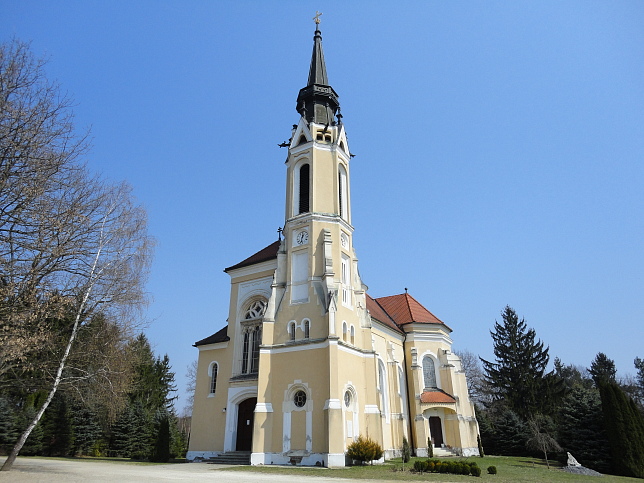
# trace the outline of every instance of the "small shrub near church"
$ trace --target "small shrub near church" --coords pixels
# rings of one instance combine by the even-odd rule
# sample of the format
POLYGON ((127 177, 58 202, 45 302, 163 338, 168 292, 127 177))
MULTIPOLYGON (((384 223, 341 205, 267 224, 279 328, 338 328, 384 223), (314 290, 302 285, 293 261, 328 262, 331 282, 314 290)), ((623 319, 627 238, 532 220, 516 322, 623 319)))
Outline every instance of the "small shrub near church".
POLYGON ((360 435, 358 439, 349 445, 347 449, 347 454, 352 460, 361 462, 362 465, 366 462, 380 459, 383 454, 383 448, 376 442, 367 437, 360 435))
POLYGON ((403 463, 408 463, 410 459, 411 455, 411 451, 410 446, 406 437, 403 437, 402 448, 402 459, 403 463))
POLYGON ((419 473, 430 472, 449 474, 471 475, 480 477, 481 473, 481 470, 475 462, 459 461, 443 461, 436 459, 429 459, 424 461, 420 460, 416 460, 413 467, 415 472, 419 473))
POLYGON ((496 475, 497 474, 497 470, 496 466, 489 466, 487 469, 488 473, 492 475, 496 475))

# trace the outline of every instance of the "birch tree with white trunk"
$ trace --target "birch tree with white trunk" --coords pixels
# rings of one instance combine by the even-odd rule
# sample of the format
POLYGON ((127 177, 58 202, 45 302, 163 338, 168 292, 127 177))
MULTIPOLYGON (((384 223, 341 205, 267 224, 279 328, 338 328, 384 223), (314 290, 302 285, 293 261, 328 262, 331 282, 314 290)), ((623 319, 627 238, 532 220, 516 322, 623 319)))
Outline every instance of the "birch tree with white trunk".
POLYGON ((135 203, 130 189, 126 184, 112 185, 90 175, 80 160, 87 150, 84 136, 75 136, 70 101, 59 93, 59 89, 45 79, 42 62, 34 60, 27 45, 15 40, 0 47, 0 376, 11 375, 10 381, 20 381, 20 377, 34 371, 48 344, 61 344, 52 321, 69 318, 71 325, 66 332, 68 339, 52 353, 57 356, 51 376, 46 381, 48 396, 31 422, 21 435, 1 469, 9 470, 28 437, 39 421, 62 384, 72 384, 100 373, 109 382, 110 374, 104 367, 84 368, 85 374, 66 365, 79 348, 76 342, 80 330, 107 319, 124 333, 138 320, 137 312, 146 302, 144 286, 153 246, 147 231, 145 210, 135 203))

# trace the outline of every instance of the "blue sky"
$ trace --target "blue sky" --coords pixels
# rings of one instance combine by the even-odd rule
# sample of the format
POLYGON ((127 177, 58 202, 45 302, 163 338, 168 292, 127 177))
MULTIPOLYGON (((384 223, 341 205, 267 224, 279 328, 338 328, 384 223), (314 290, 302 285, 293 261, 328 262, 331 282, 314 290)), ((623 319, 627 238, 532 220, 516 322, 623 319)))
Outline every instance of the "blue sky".
POLYGON ((222 271, 275 240, 284 217, 286 151, 276 146, 290 137, 298 90, 306 85, 316 10, 323 10, 321 27, 330 83, 338 91, 353 157, 351 168, 353 217, 360 272, 373 297, 402 293, 404 288, 453 329, 454 347, 492 358, 490 330, 508 303, 563 362, 588 366, 599 350, 615 360, 620 375, 634 372, 632 359, 644 356, 644 191, 644 3, 635 1, 449 2, 312 2, 22 1, 0 1, 1 39, 31 40, 34 54, 50 58, 46 70, 75 100, 78 129, 92 128, 93 149, 87 159, 92 169, 115 181, 126 179, 149 214, 149 230, 158 243, 148 287, 153 300, 146 313, 150 324, 146 332, 160 355, 168 352, 183 396, 186 367, 198 354, 191 344, 226 325, 230 280, 222 271))

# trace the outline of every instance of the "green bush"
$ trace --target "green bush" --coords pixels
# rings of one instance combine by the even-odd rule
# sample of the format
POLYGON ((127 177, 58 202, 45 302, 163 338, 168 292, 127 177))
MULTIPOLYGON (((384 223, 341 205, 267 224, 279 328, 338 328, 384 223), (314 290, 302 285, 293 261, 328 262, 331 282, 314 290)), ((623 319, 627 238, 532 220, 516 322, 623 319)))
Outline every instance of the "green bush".
POLYGON ((427 442, 428 446, 428 455, 426 455, 430 458, 433 458, 434 456, 433 449, 433 445, 431 440, 428 436, 427 442))
POLYGON ((411 455, 411 453, 410 446, 406 437, 403 437, 402 448, 402 459, 403 463, 405 463, 409 462, 411 455))
POLYGON ((377 460, 381 458, 383 454, 383 448, 376 442, 367 437, 360 435, 357 440, 350 444, 347 449, 347 456, 351 459, 363 463, 369 461, 377 460))
POLYGON ((415 472, 422 473, 424 470, 425 466, 425 462, 421 460, 416 460, 414 463, 413 467, 415 472))
POLYGON ((471 468, 469 464, 463 463, 461 469, 461 474, 464 475, 469 475, 471 471, 471 468))
POLYGON ((472 476, 480 477, 481 475, 481 470, 477 465, 476 467, 472 467, 470 468, 470 472, 472 476))
POLYGON ((493 475, 497 474, 497 470, 496 466, 489 466, 487 469, 488 473, 492 475, 493 475))

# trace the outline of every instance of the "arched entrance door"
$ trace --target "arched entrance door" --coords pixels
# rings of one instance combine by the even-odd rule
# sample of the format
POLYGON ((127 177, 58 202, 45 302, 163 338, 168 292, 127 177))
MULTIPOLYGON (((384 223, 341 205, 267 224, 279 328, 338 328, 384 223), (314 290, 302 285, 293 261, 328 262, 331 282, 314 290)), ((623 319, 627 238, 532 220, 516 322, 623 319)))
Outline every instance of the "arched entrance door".
POLYGON ((254 410, 258 398, 254 397, 242 401, 238 406, 237 431, 236 451, 251 451, 252 447, 252 436, 253 430, 254 410))
POLYGON ((431 438, 433 441, 435 447, 441 447, 444 443, 443 439, 442 426, 440 417, 436 416, 429 417, 429 425, 431 438))

